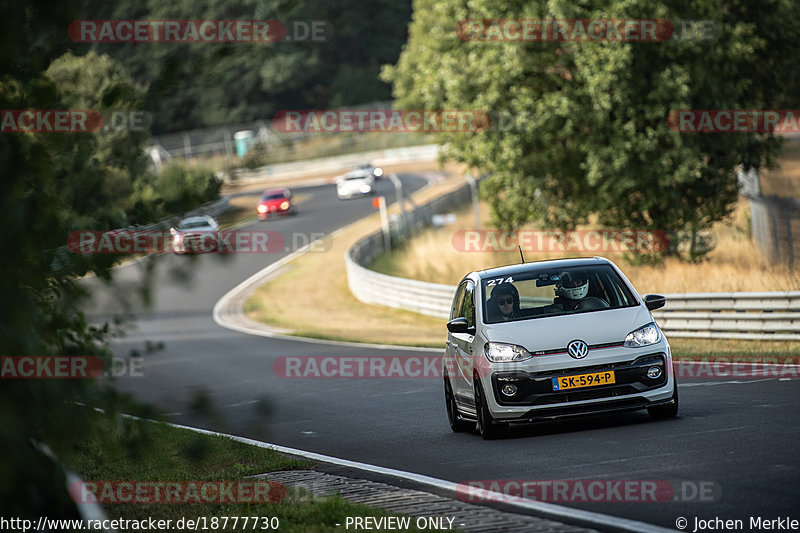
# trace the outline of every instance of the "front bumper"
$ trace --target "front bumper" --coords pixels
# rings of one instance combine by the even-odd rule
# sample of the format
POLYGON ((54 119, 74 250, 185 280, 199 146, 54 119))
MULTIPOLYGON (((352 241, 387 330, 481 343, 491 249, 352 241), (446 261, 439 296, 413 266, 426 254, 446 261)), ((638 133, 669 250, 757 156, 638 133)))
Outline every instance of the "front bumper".
POLYGON ((259 219, 263 220, 271 216, 284 215, 290 214, 293 207, 290 203, 290 206, 285 209, 281 209, 280 206, 269 206, 265 212, 261 212, 257 211, 259 219))
POLYGON ((672 389, 671 368, 667 367, 669 359, 664 353, 654 353, 637 357, 631 360, 569 369, 538 372, 512 371, 497 371, 490 375, 492 395, 496 408, 492 409, 494 416, 505 421, 526 421, 621 410, 634 410, 668 402, 672 389), (596 372, 614 372, 615 382, 611 384, 554 391, 553 378, 596 372), (647 377, 647 370, 654 366, 662 368, 660 375, 655 378, 647 377), (517 391, 511 395, 501 392, 504 385, 514 385, 517 391))

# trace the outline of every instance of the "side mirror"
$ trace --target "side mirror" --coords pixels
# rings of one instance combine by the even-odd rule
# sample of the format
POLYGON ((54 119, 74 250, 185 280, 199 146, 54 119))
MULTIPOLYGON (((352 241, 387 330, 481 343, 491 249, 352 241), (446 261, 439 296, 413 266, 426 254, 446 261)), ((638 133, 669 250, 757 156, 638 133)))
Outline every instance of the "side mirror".
POLYGON ((644 301, 647 308, 652 311, 661 308, 665 306, 666 300, 664 296, 656 294, 649 294, 644 296, 644 301))
POLYGON ((475 334, 475 327, 469 327, 468 324, 467 319, 463 317, 459 317, 452 320, 447 323, 447 328, 450 333, 458 333, 475 334))

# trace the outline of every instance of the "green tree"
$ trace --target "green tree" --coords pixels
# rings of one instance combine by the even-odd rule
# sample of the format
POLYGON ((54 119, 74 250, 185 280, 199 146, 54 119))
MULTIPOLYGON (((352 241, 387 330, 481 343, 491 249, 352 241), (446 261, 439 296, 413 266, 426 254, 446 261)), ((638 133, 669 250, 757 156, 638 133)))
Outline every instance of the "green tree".
MULTIPOLYGON (((90 271, 109 281, 114 258, 104 254, 90 256, 62 253, 70 230, 105 226, 120 220, 120 215, 108 206, 114 203, 114 191, 120 184, 109 176, 118 176, 139 164, 138 156, 92 133, 0 132, 0 218, 2 222, 5 259, 0 265, 0 359, 12 356, 95 356, 105 359, 110 355, 106 342, 111 326, 89 324, 81 309, 86 294, 75 280, 90 271)), ((68 515, 74 511, 66 492, 66 483, 62 469, 38 450, 34 443, 59 443, 65 446, 80 440, 93 429, 87 418, 87 404, 112 410, 118 401, 113 392, 88 379, 3 379, 0 388, 0 452, 4 457, 0 471, 0 508, 4 517, 32 518, 68 515)), ((69 82, 62 86, 44 72, 66 48, 66 27, 77 15, 76 4, 69 0, 55 4, 38 0, 23 2, 0 2, 0 73, 0 110, 66 110, 80 98, 109 94, 100 83, 96 92, 71 92, 69 82)), ((136 101, 123 95, 103 102, 131 105, 136 101)), ((52 74, 57 77, 64 72, 55 66, 52 74)), ((82 60, 71 58, 56 66, 82 60)), ((85 87, 79 79, 73 87, 85 87)), ((81 64, 96 65, 92 60, 81 64)))
POLYGON ((758 167, 772 164, 780 145, 773 135, 684 133, 671 130, 666 123, 670 111, 685 109, 774 109, 790 100, 797 85, 796 56, 800 14, 790 0, 765 2, 708 0, 700 2, 607 0, 592 7, 558 0, 475 2, 416 0, 409 40, 397 65, 385 69, 383 78, 392 81, 400 108, 488 110, 494 117, 513 117, 514 124, 478 132, 450 132, 442 135, 452 158, 493 174, 483 189, 498 225, 513 229, 531 220, 568 229, 596 214, 601 224, 613 227, 665 230, 674 236, 687 229, 691 259, 700 254, 700 233, 729 214, 737 197, 736 166, 741 163, 758 167), (499 42, 462 41, 455 30, 460 20, 485 19, 698 19, 714 21, 717 32, 713 39, 673 40, 662 42, 499 42))
MULTIPOLYGON (((69 52, 54 60, 48 67, 44 74, 57 88, 61 102, 68 109, 97 111, 103 115, 105 122, 101 130, 90 135, 95 146, 93 156, 94 161, 102 171, 95 174, 96 181, 90 181, 82 177, 76 187, 71 189, 73 196, 68 202, 74 206, 90 195, 93 203, 98 209, 92 210, 95 220, 81 220, 83 228, 110 229, 127 225, 127 216, 131 210, 131 197, 138 181, 146 183, 153 179, 149 161, 145 151, 150 138, 146 123, 132 125, 128 121, 133 117, 132 113, 143 113, 141 109, 144 90, 137 88, 124 68, 108 56, 91 51, 83 56, 76 56, 69 52), (115 112, 124 117, 125 123, 116 128, 113 122, 115 112)), ((158 213, 149 213, 151 217, 158 213)))
POLYGON ((278 20, 293 34, 295 22, 323 21, 327 26, 327 40, 266 43, 139 43, 73 44, 74 49, 82 51, 93 48, 108 54, 125 66, 139 83, 147 85, 146 106, 153 113, 153 132, 157 134, 188 129, 232 124, 272 117, 278 110, 318 108, 353 105, 391 98, 391 87, 379 78, 381 66, 396 60, 406 37, 411 10, 410 1, 362 0, 345 0, 332 4, 324 0, 246 0, 234 3, 228 2, 180 0, 166 3, 156 0, 137 3, 110 3, 103 0, 84 0, 81 18, 95 19, 182 20, 278 20))
POLYGON ((157 213, 159 217, 184 213, 207 202, 218 199, 221 186, 221 182, 211 170, 203 166, 191 165, 179 160, 173 160, 151 181, 137 183, 132 199, 137 212, 157 213))

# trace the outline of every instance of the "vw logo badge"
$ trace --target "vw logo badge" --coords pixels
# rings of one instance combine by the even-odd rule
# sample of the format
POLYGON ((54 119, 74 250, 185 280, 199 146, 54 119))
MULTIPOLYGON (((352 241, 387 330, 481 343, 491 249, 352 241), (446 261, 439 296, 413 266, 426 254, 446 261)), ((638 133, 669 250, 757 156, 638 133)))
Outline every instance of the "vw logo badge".
POLYGON ((588 353, 588 345, 584 341, 580 340, 573 340, 568 344, 567 349, 568 352, 571 357, 577 359, 581 359, 585 357, 588 353))

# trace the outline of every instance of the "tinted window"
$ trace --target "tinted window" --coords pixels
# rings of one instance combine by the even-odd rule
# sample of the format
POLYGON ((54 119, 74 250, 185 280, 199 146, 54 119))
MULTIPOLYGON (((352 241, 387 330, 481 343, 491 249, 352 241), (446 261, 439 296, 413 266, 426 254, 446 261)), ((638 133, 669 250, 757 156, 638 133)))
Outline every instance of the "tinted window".
POLYGON ((459 285, 459 286, 454 297, 453 302, 451 309, 451 314, 450 319, 458 318, 461 310, 465 289, 467 283, 463 283, 459 285))
POLYGON ((474 289, 474 283, 467 281, 460 316, 466 317, 468 327, 474 327, 475 325, 474 289))

